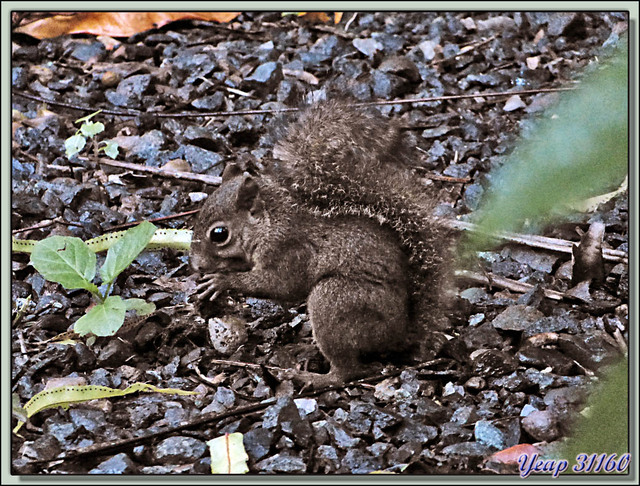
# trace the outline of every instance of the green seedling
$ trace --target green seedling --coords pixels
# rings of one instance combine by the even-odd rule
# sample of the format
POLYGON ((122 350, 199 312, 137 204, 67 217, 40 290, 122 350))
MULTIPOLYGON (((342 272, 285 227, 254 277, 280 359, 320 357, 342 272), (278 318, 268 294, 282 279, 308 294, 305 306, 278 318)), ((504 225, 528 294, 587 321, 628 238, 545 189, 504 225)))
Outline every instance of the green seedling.
POLYGON ((122 271, 127 268, 147 245, 157 229, 153 224, 146 221, 128 230, 108 249, 106 258, 99 271, 101 286, 97 286, 93 281, 96 275, 96 255, 84 241, 75 237, 53 236, 35 243, 31 253, 30 264, 46 279, 60 284, 66 289, 84 289, 90 291, 98 303, 74 324, 74 331, 81 335, 90 334, 98 336, 112 336, 123 325, 126 311, 133 310, 139 315, 147 315, 155 310, 154 304, 148 303, 141 299, 123 299, 119 296, 110 295, 114 281, 122 271))
MULTIPOLYGON (((104 131, 105 127, 103 123, 90 121, 92 118, 103 110, 99 110, 89 115, 78 119, 73 123, 83 123, 74 135, 65 140, 65 149, 67 158, 71 159, 75 155, 83 150, 87 142, 87 139, 93 139, 94 136, 104 131)), ((114 160, 118 154, 118 144, 112 140, 106 141, 102 141, 98 144, 94 140, 94 151, 97 156, 101 150, 108 156, 114 160), (99 144, 104 144, 101 148, 99 144)))

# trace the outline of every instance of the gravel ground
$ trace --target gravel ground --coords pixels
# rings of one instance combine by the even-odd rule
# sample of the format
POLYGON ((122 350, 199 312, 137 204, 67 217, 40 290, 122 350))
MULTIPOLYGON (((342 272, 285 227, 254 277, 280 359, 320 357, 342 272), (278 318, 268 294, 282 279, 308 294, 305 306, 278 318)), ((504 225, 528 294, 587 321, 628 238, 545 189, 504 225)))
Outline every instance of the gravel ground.
MULTIPOLYGON (((493 453, 522 443, 543 454, 560 446, 603 367, 623 354, 628 338, 628 266, 623 260, 606 260, 604 284, 587 299, 548 299, 543 290, 567 291, 571 286, 571 255, 510 243, 479 256, 483 272, 533 285, 525 294, 461 279, 451 313, 450 340, 432 364, 408 369, 389 364, 390 377, 323 391, 302 393, 289 382, 277 382, 267 366, 291 367, 304 360, 310 369, 327 370, 313 342, 304 304, 288 309, 270 301, 236 297, 196 313, 189 298, 195 286, 186 255, 170 249, 144 253, 116 280, 115 293, 155 302, 157 313, 116 337, 65 345, 50 339, 70 329, 91 302, 86 291, 67 291, 37 275, 25 254, 12 255, 12 302, 25 310, 12 328, 12 390, 22 405, 52 380, 122 388, 136 382, 199 392, 192 396, 141 393, 46 410, 35 415, 11 442, 14 474, 207 474, 211 468, 206 440, 232 432, 243 432, 251 473, 359 474, 382 470, 415 474, 514 474, 516 467, 490 459, 493 453)), ((166 166, 218 177, 228 161, 268 157, 273 111, 339 88, 355 101, 398 100, 474 94, 478 96, 378 106, 381 112, 400 121, 417 139, 423 176, 441 187, 441 209, 448 217, 466 219, 473 213, 489 183, 488 172, 501 164, 534 120, 547 116, 561 93, 543 90, 576 86, 582 71, 618 45, 629 24, 624 13, 452 13, 366 12, 345 14, 341 24, 307 24, 304 19, 263 12, 242 14, 231 24, 180 22, 132 36, 111 50, 93 36, 66 36, 40 41, 22 35, 13 38, 12 228, 28 228, 48 220, 56 222, 16 235, 35 240, 55 234, 92 238, 128 222, 177 215, 158 224, 170 228, 191 228, 194 216, 178 214, 197 209, 211 185, 97 164, 95 158, 67 160, 63 142, 78 130, 73 121, 102 108, 103 139, 115 139, 121 145, 118 160, 154 168, 166 166), (202 116, 202 112, 267 110, 256 115, 202 116)), ((627 193, 590 212, 545 230, 545 235, 577 242, 595 220, 605 223, 604 247, 628 254, 627 193)))

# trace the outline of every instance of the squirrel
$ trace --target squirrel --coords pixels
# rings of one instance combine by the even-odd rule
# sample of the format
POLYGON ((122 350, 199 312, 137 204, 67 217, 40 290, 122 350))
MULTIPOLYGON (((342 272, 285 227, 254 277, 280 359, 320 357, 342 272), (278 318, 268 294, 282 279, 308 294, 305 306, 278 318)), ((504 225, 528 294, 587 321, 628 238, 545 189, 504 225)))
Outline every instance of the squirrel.
POLYGON ((412 171, 415 147, 397 124, 376 113, 361 110, 335 100, 320 102, 303 110, 297 120, 281 129, 262 173, 255 175, 233 163, 226 166, 221 184, 206 201, 195 224, 190 254, 191 268, 205 276, 197 288, 199 299, 215 300, 223 290, 287 302, 306 300, 314 339, 331 366, 328 374, 297 371, 292 378, 297 382, 318 387, 343 383, 363 375, 368 369, 362 359, 367 356, 410 352, 416 345, 429 347, 429 331, 441 328, 441 298, 446 280, 450 231, 436 222, 432 214, 436 198, 412 171))

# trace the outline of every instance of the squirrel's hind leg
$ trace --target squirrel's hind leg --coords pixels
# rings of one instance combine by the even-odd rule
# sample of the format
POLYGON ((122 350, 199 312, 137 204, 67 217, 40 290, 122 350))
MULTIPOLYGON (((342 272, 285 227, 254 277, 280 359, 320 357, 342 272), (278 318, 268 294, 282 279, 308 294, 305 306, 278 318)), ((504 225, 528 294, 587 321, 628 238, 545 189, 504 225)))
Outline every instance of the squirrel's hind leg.
POLYGON ((366 375, 371 369, 360 361, 361 356, 391 352, 401 349, 407 338, 408 316, 407 311, 408 307, 406 293, 397 286, 338 278, 324 279, 316 284, 309 295, 307 302, 314 337, 320 350, 330 363, 331 369, 327 375, 323 375, 310 373, 306 380, 316 386, 341 383, 366 375))

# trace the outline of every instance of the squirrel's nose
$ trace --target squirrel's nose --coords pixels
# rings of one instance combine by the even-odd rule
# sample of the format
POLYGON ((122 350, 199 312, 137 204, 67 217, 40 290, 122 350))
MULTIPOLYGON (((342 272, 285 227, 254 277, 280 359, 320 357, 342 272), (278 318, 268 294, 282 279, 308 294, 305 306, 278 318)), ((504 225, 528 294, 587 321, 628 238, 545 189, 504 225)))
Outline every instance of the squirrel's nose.
POLYGON ((193 270, 198 273, 202 273, 203 267, 203 263, 202 258, 198 257, 198 255, 192 253, 190 256, 189 261, 190 259, 190 265, 193 270))

